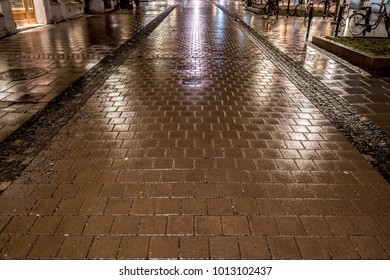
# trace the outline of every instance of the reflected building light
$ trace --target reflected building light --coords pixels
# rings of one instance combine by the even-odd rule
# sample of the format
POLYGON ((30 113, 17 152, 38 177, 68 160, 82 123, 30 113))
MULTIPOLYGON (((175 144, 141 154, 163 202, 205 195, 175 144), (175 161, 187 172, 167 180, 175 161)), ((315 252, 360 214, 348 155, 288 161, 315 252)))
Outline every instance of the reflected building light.
POLYGON ((193 2, 196 8, 198 8, 199 11, 200 1, 201 0, 194 0, 193 2))
POLYGON ((190 45, 187 47, 191 48, 192 46, 197 47, 197 46, 201 46, 202 40, 203 42, 202 37, 204 34, 205 33, 201 32, 200 19, 200 1, 198 0, 196 0, 192 3, 194 3, 194 11, 193 22, 194 20, 192 27, 193 25, 193 30, 190 45))
POLYGON ((318 69, 325 69, 326 61, 322 60, 316 60, 314 66, 315 64, 315 68, 318 69))
POLYGON ((111 14, 110 18, 111 24, 110 26, 113 27, 119 27, 120 25, 116 16, 113 15, 115 14, 111 14))
POLYGON ((85 36, 83 36, 85 32, 85 30, 83 27, 83 25, 76 25, 71 29, 69 29, 68 34, 70 45, 70 47, 74 47, 79 48, 79 47, 86 48, 87 46, 85 40, 85 36))
POLYGON ((253 27, 254 19, 254 17, 249 15, 248 15, 244 17, 244 22, 248 25, 252 27, 253 27))

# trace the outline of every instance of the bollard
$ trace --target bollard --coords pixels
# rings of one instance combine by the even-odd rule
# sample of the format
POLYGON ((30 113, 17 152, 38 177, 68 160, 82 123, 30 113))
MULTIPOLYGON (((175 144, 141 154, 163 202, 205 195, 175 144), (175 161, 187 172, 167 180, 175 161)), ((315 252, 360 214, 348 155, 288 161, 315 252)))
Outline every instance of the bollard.
POLYGON ((338 35, 339 30, 341 21, 343 16, 343 12, 345 7, 344 2, 340 7, 337 18, 336 24, 335 37, 339 36, 338 35))
POLYGON ((312 1, 309 5, 309 8, 308 23, 306 38, 306 42, 308 40, 311 24, 312 19, 314 14, 314 10, 313 6, 314 4, 312 1))

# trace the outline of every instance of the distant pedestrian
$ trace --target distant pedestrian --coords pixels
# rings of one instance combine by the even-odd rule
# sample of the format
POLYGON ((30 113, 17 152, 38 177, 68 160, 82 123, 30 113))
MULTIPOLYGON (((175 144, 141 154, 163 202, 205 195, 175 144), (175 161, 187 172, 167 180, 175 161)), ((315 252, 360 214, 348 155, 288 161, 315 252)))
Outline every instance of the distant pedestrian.
POLYGON ((135 7, 138 7, 139 5, 139 0, 134 0, 135 7))

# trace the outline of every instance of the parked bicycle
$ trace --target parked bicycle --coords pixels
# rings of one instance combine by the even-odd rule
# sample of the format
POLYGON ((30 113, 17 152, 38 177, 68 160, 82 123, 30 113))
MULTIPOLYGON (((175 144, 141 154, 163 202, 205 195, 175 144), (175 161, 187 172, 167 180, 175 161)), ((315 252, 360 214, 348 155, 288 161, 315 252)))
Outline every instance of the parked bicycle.
POLYGON ((306 20, 307 16, 308 18, 309 10, 309 0, 299 0, 299 3, 295 6, 294 15, 299 16, 299 17, 304 16, 306 20))
POLYGON ((374 3, 372 4, 380 6, 380 12, 375 22, 371 24, 370 22, 372 13, 372 6, 362 7, 360 11, 355 11, 349 18, 348 28, 351 34, 355 36, 365 35, 378 27, 382 19, 384 19, 385 28, 388 36, 390 37, 390 19, 387 13, 387 6, 390 2, 390 0, 388 0, 387 3, 382 4, 374 3))
POLYGON ((268 0, 268 1, 264 9, 268 17, 275 16, 278 20, 279 8, 279 0, 268 0))
POLYGON ((349 4, 345 3, 343 3, 342 8, 343 9, 342 12, 340 23, 340 27, 344 27, 346 23, 349 16, 349 4))
POLYGON ((323 17, 330 16, 334 16, 336 12, 336 5, 335 0, 332 0, 332 5, 329 0, 322 0, 322 2, 321 0, 317 6, 317 9, 324 11, 323 13, 323 17))
POLYGON ((252 0, 244 0, 244 6, 247 7, 251 7, 253 3, 252 4, 252 0))

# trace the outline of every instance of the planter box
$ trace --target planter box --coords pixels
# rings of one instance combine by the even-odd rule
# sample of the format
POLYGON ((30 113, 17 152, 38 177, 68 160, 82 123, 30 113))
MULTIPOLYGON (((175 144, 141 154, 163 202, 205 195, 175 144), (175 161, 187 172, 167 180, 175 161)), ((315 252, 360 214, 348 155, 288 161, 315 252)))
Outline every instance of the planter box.
POLYGON ((376 56, 372 55, 353 49, 349 47, 327 39, 321 37, 313 36, 312 43, 317 46, 338 56, 346 60, 355 65, 366 69, 372 72, 386 72, 390 73, 390 57, 376 56))

